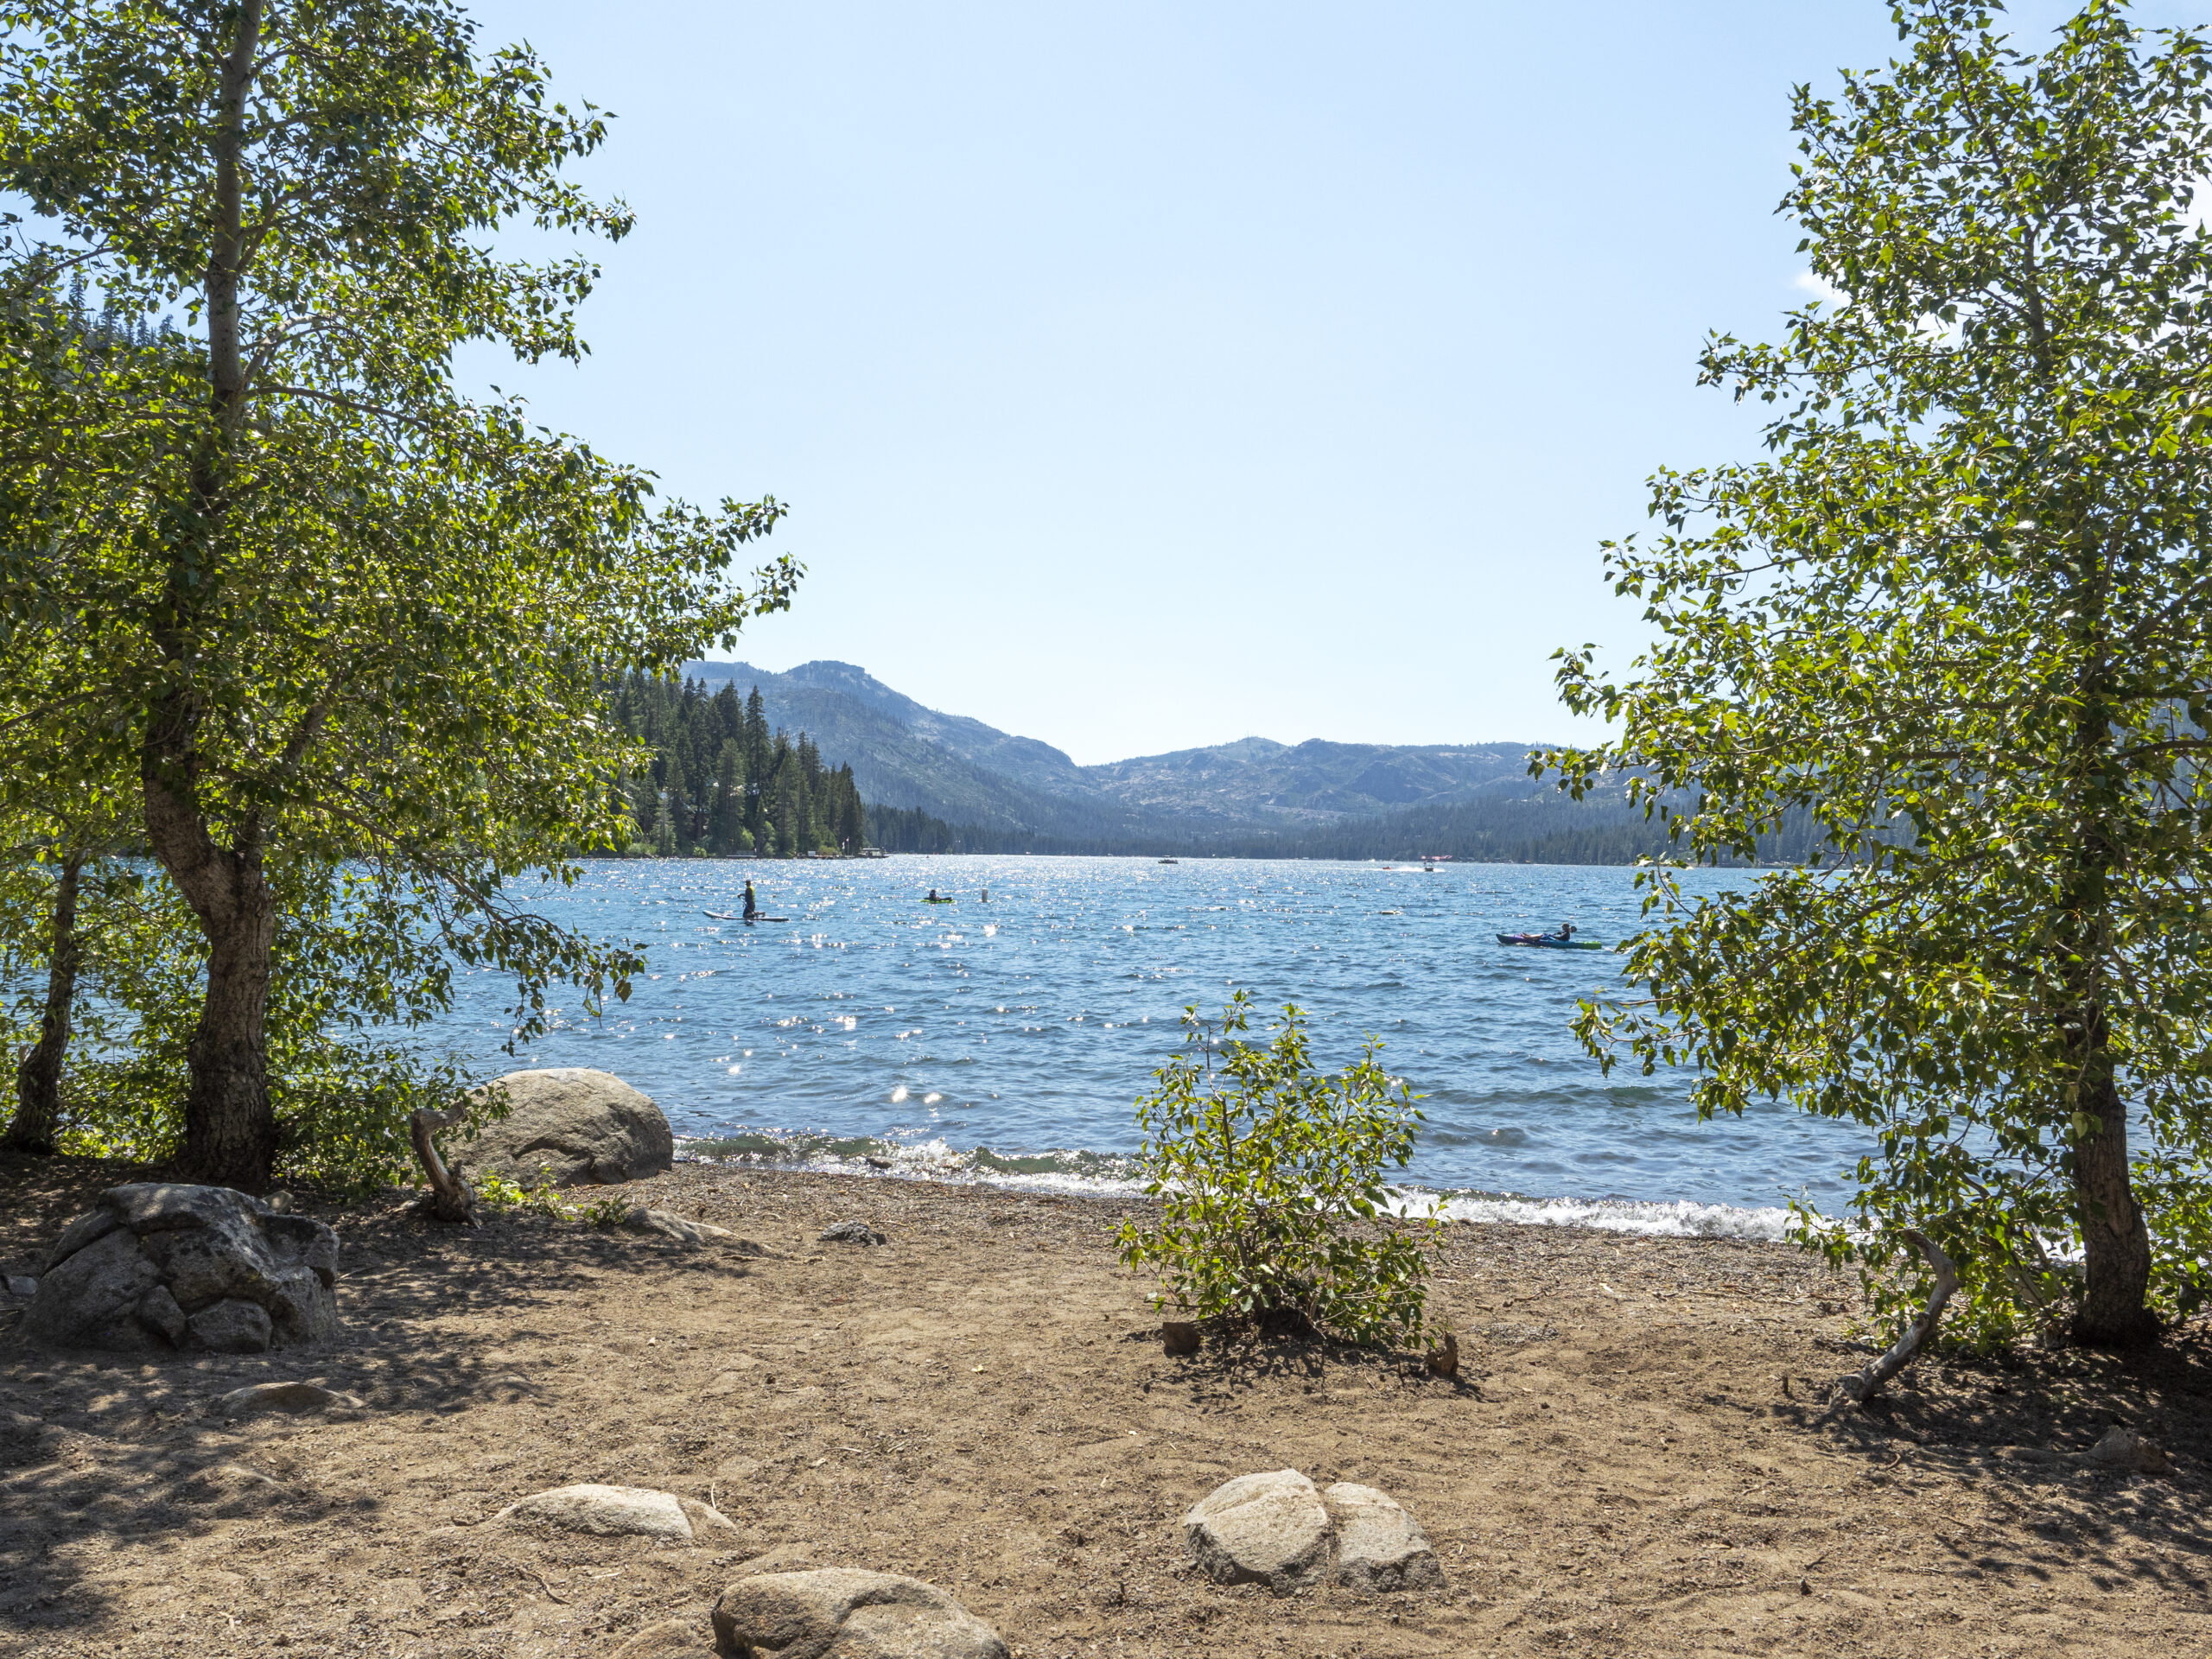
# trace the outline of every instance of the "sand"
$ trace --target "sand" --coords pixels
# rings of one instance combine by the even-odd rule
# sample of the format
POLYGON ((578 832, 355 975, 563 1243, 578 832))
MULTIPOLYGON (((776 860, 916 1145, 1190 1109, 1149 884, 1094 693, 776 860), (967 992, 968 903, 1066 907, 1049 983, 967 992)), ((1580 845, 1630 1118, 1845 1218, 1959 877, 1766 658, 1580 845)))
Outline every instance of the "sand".
MULTIPOLYGON (((1847 1340, 1848 1288, 1785 1246, 1499 1226, 1454 1226, 1435 1291, 1463 1338, 1463 1376, 1441 1382, 1395 1357, 1278 1339, 1217 1341, 1190 1359, 1164 1355, 1143 1279, 1118 1267, 1111 1242, 1127 1205, 962 1186, 690 1166, 628 1192, 785 1253, 759 1260, 521 1213, 472 1233, 410 1220, 396 1196, 360 1205, 303 1205, 340 1229, 344 1340, 315 1353, 162 1360, 36 1352, 0 1328, 0 1655, 611 1655, 664 1620, 704 1629, 713 1598, 743 1572, 808 1563, 911 1573, 950 1590, 1024 1656, 1619 1654, 2169 1656, 2212 1652, 2204 1496, 2212 1445, 2212 1350, 2201 1324, 2133 1364, 2063 1351, 2002 1366, 1924 1364, 1881 1412, 1834 1418, 1815 1403, 1829 1378, 1863 1362, 1847 1340), (1386 1597, 1220 1588, 1193 1573, 1178 1522, 1186 1506, 1231 1475, 1281 1467, 1382 1487, 1414 1511, 1444 1563, 1445 1591, 1386 1597), (525 1493, 582 1481, 651 1486, 712 1502, 741 1529, 730 1548, 517 1531, 487 1521, 525 1493), (213 1400, 245 1382, 315 1378, 363 1399, 359 1414, 223 1418, 213 1400), (2115 1420, 2149 1430, 2174 1459, 2166 1478, 2105 1472, 2078 1457, 2115 1420), (888 1236, 883 1247, 816 1243, 823 1224, 857 1217, 888 1236)), ((7 1272, 35 1272, 44 1243, 123 1170, 65 1161, 0 1163, 7 1272)))

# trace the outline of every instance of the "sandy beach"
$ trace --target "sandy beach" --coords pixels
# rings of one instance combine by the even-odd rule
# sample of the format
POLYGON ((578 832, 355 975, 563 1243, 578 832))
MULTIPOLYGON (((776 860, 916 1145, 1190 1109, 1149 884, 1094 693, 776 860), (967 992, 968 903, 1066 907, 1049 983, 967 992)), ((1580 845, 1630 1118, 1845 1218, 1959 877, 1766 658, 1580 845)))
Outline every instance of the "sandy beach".
MULTIPOLYGON (((738 1575, 798 1564, 895 1570, 946 1588, 1023 1656, 1589 1654, 2139 1656, 2212 1652, 2203 1496, 2212 1445, 2212 1350, 2199 1323, 2146 1363, 2062 1351, 2008 1366, 1926 1363, 1880 1412, 1836 1418, 1820 1406, 1828 1379, 1863 1362, 1847 1336, 1851 1287, 1783 1245, 1492 1225, 1451 1228, 1435 1299, 1461 1335, 1462 1376, 1436 1380, 1400 1357, 1262 1338, 1212 1341, 1195 1357, 1166 1356, 1143 1280, 1117 1266, 1111 1240, 1128 1205, 956 1185, 685 1165, 624 1195, 732 1229, 780 1255, 757 1258, 514 1212, 474 1233, 410 1219, 401 1201, 302 1205, 340 1230, 343 1339, 315 1352, 162 1359, 39 1352, 0 1329, 0 1654, 605 1656, 664 1652, 738 1575), (1391 1596, 1217 1587, 1192 1569, 1179 1521, 1190 1504, 1232 1475, 1284 1468, 1382 1487, 1414 1511, 1444 1564, 1444 1591, 1391 1596), (486 1524, 518 1497, 584 1481, 654 1487, 710 1502, 737 1523, 741 1544, 719 1550, 486 1524), (213 1401, 246 1382, 319 1379, 363 1401, 359 1413, 226 1420, 213 1401), (2147 1431, 2172 1457, 2167 1477, 2108 1472, 2079 1456, 2115 1421, 2147 1431), (887 1236, 880 1247, 816 1242, 824 1224, 857 1217, 887 1236)), ((35 1273, 45 1243, 125 1169, 60 1160, 0 1164, 8 1273, 35 1273)))

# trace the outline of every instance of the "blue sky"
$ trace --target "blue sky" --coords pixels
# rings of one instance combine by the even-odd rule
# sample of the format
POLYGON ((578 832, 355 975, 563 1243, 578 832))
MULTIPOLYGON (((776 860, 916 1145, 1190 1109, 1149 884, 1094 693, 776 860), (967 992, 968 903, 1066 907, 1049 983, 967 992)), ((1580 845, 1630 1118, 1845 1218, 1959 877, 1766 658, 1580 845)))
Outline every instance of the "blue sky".
MULTIPOLYGON (((1885 3, 1370 4, 603 5, 476 4, 486 45, 525 37, 549 61, 558 92, 614 111, 613 138, 582 175, 640 215, 584 312, 588 363, 526 371, 472 355, 465 372, 528 394, 539 418, 658 471, 671 491, 703 499, 774 493, 792 507, 779 541, 810 566, 793 613, 756 626, 738 655, 771 670, 822 657, 855 662, 921 702, 1054 743, 1085 763, 1256 735, 1400 742, 1527 741, 1569 734, 1547 661, 1555 645, 1597 640, 1624 666, 1638 638, 1635 613, 1599 582, 1599 541, 1643 526, 1645 474, 1751 452, 1757 416, 1694 385, 1702 331, 1771 335, 1802 291, 1795 231, 1771 211, 1788 184, 1789 86, 1885 60, 1896 43, 1885 3)), ((2063 14, 2040 3, 2014 10, 2024 35, 2063 14)))

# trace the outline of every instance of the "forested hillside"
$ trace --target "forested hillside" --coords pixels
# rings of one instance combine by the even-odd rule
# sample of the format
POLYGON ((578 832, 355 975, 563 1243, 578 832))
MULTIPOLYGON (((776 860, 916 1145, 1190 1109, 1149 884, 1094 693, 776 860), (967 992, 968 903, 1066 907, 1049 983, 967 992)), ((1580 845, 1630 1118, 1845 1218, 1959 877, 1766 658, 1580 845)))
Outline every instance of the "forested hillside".
MULTIPOLYGON (((813 663, 740 691, 744 664, 704 664, 683 681, 626 681, 616 700, 621 719, 657 752, 650 772, 629 783, 639 850, 782 854, 873 845, 894 852, 1400 859, 1434 854, 1464 861, 1621 864, 1667 849, 1666 829, 1616 794, 1575 801, 1527 774, 1527 749, 1513 744, 1427 747, 1274 742, 1262 738, 1084 768, 1049 746, 926 709, 848 664, 813 663)), ((1810 846, 1808 832, 1791 832, 1762 848, 1762 861, 1792 861, 1810 846)))
POLYGON ((666 855, 754 851, 770 855, 859 849, 866 837, 863 810, 850 765, 828 766, 817 746, 803 729, 794 740, 782 728, 771 729, 759 690, 741 701, 733 683, 711 694, 703 683, 632 675, 616 690, 612 702, 618 719, 655 752, 648 770, 626 780, 638 850, 666 855))

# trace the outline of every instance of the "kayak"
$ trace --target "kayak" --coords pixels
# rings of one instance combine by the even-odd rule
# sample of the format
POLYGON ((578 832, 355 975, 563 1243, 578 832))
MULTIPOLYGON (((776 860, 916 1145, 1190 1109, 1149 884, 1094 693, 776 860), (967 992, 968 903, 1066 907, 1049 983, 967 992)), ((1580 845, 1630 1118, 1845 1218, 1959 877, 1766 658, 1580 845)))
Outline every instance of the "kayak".
POLYGON ((934 898, 925 898, 920 901, 926 904, 952 904, 956 902, 954 899, 946 897, 934 898))
POLYGON ((1501 944, 1555 949, 1598 950, 1603 948, 1601 942, 1576 939, 1562 939, 1549 934, 1517 934, 1498 933, 1495 936, 1501 944))

